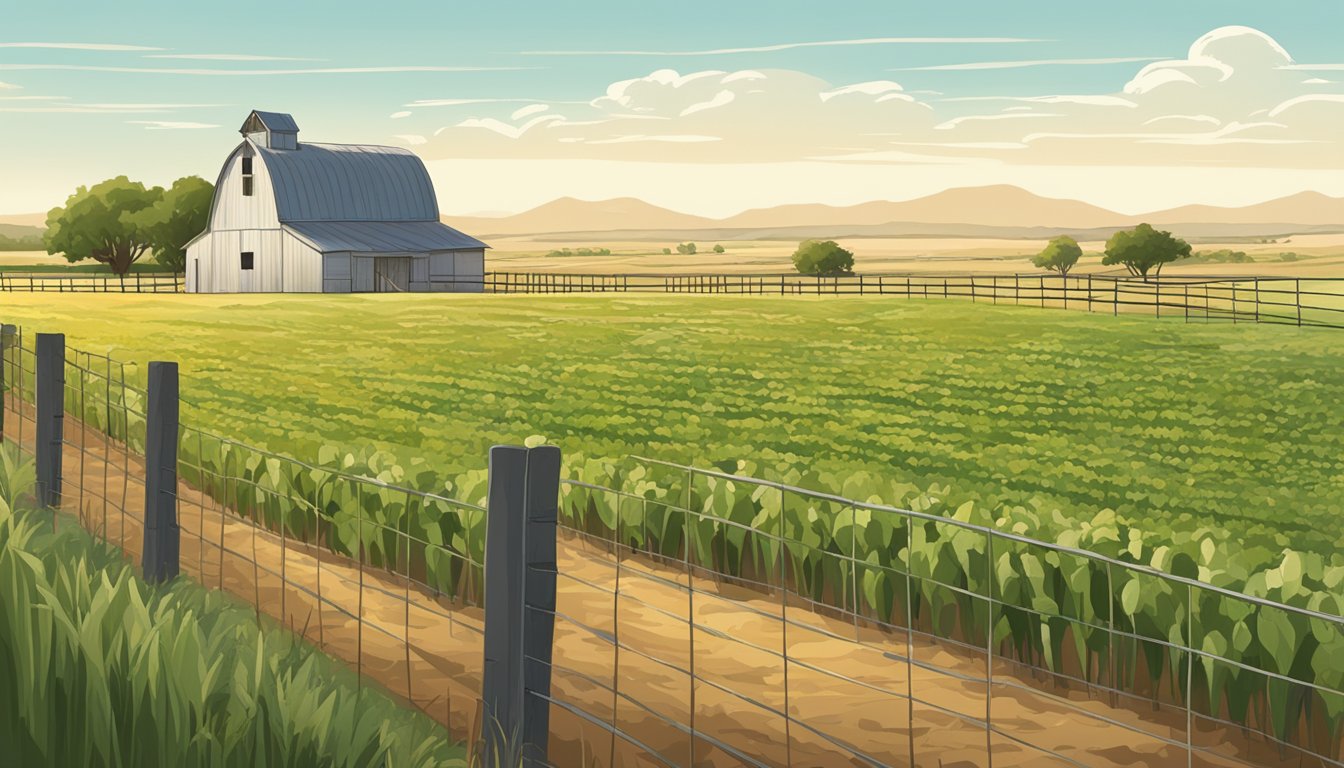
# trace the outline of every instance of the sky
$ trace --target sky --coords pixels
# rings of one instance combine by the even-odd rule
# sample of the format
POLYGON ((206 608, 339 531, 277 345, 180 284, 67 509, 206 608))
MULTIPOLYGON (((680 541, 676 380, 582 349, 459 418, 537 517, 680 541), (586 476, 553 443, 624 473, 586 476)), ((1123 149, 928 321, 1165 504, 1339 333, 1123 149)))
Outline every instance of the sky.
POLYGON ((1344 4, 1337 0, 1130 0, 1123 2, 945 0, 941 2, 726 2, 385 2, 41 3, 0 0, 0 214, 43 211, 62 202, 78 186, 121 174, 159 185, 192 173, 213 181, 251 108, 292 113, 303 141, 386 144, 410 148, 427 162, 445 215, 514 213, 562 196, 595 199, 629 196, 681 211, 714 217, 784 203, 846 204, 915 198, 953 187, 1011 183, 1042 195, 1080 199, 1130 214, 1188 204, 1243 205, 1308 190, 1344 197, 1344 4))

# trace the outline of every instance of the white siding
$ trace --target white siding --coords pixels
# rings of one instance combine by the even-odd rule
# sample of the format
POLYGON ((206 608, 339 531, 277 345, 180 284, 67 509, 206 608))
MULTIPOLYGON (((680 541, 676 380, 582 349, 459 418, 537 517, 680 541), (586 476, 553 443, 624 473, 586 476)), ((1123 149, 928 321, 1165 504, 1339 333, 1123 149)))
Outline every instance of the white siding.
POLYGON ((322 255, 289 233, 282 233, 281 250, 283 261, 283 290, 287 292, 319 292, 323 291, 322 266, 322 255))
POLYGON ((280 229, 273 188, 265 162, 260 156, 253 157, 253 195, 243 196, 242 170, 243 148, 241 145, 227 160, 217 187, 209 226, 212 231, 249 229, 280 229))

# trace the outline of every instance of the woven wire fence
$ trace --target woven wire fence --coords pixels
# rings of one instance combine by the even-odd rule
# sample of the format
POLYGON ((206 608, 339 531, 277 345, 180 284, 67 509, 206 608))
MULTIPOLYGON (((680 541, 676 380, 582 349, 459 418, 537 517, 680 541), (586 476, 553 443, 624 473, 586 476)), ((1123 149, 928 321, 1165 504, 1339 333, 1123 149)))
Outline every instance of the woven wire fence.
MULTIPOLYGON (((1341 766, 1344 709, 1344 620, 1333 614, 1280 604, 1125 562, 957 520, 715 471, 634 458, 638 471, 609 487, 562 480, 554 648, 550 663, 552 725, 548 761, 554 765, 998 765, 1341 766), (1258 638, 1273 633, 1290 639, 1285 657, 1258 638)), ((339 658, 472 741, 480 731, 485 507, 285 457, 184 425, 179 434, 177 507, 183 573, 204 585, 225 590, 339 658)), ((107 356, 66 349, 61 508, 138 563, 144 528, 145 391, 128 382, 128 367, 107 356)), ((32 452, 35 355, 21 329, 0 360, 6 398, 4 436, 32 452)))
MULTIPOLYGON (((179 429, 176 508, 180 531, 180 572, 203 586, 220 589, 255 607, 259 621, 275 622, 348 663, 360 673, 447 726, 460 741, 479 731, 480 661, 483 652, 482 559, 469 553, 483 551, 485 510, 482 506, 292 459, 182 423, 179 429)), ((102 355, 66 348, 61 479, 55 523, 78 520, 88 531, 119 548, 139 571, 145 536, 145 390, 130 383, 131 366, 102 355)), ((36 430, 36 354, 32 341, 19 328, 3 355, 5 403, 4 437, 34 455, 36 430)))
POLYGON ((589 293, 626 292, 798 296, 885 296, 912 299, 954 299, 995 304, 1016 304, 1115 314, 1145 314, 1157 317, 1181 318, 1188 322, 1242 322, 1344 328, 1344 278, 1240 276, 1226 277, 1167 276, 1150 278, 1089 274, 1059 276, 1036 273, 1007 275, 859 274, 836 276, 811 276, 796 274, 598 274, 490 272, 483 277, 483 290, 488 293, 589 293))
MULTIPOLYGON (((613 765, 642 760, 661 765, 950 765, 1341 766, 1344 684, 1344 617, 1262 599, 1111 558, 962 521, 704 469, 638 458, 639 480, 620 489, 562 480, 561 534, 578 552, 559 565, 552 709, 558 734, 588 729, 587 747, 613 765), (1237 628, 1297 633, 1286 657, 1235 653, 1237 628), (824 546, 808 534, 816 524, 847 533, 824 546), (561 643, 568 630, 584 638, 584 653, 567 655, 561 643), (600 676, 573 661, 600 657, 600 676)), ((551 749, 555 766, 585 754, 575 739, 551 749)))

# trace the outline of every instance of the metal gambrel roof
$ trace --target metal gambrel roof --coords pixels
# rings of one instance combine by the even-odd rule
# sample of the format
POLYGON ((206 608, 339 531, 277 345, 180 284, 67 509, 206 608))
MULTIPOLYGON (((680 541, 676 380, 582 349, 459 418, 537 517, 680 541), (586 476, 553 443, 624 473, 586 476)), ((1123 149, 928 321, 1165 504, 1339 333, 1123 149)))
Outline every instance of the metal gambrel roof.
POLYGON ((300 130, 291 114, 253 110, 245 121, 242 130, 245 132, 254 115, 268 131, 296 133, 300 130))
POLYGON ((265 162, 274 190, 279 220, 283 223, 315 221, 366 221, 375 222, 439 221, 437 201, 427 170, 418 156, 406 150, 391 147, 301 143, 296 150, 278 150, 257 146, 256 150, 265 162))
POLYGON ((421 252, 488 248, 484 243, 437 221, 383 222, 296 222, 284 223, 282 227, 321 252, 389 253, 421 252))

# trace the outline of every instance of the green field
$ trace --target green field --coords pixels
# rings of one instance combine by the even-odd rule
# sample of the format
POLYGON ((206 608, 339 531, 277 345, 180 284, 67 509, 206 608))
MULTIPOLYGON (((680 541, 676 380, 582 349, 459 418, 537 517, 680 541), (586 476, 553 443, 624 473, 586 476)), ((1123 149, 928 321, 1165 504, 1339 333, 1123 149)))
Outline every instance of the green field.
POLYGON ((70 519, 55 528, 50 512, 28 509, 35 471, 7 444, 0 453, 0 572, 3 576, 3 598, 0 602, 0 736, 8 765, 93 766, 373 766, 466 766, 463 749, 450 743, 448 734, 421 713, 399 707, 389 696, 360 682, 354 673, 279 628, 259 626, 255 610, 182 579, 167 587, 154 587, 139 579, 116 548, 94 539, 70 519))
MULTIPOLYGON (((785 500, 742 483, 682 484, 681 475, 620 461, 631 454, 712 467, 994 526, 1333 615, 1344 611, 1344 436, 1337 413, 1344 391, 1344 332, 1252 325, 1210 325, 1031 308, 873 298, 457 296, 14 296, 0 317, 33 330, 64 330, 73 346, 139 362, 126 375, 140 381, 148 359, 178 360, 183 366, 184 421, 275 451, 481 504, 488 446, 543 436, 565 450, 565 476, 708 512, 716 519, 692 522, 659 503, 618 505, 610 495, 566 491, 560 510, 565 523, 678 559, 686 552, 714 571, 741 576, 787 568, 792 589, 888 623, 909 615, 921 631, 973 641, 991 631, 1007 655, 1060 672, 1077 662, 1091 680, 1111 661, 1121 689, 1144 696, 1175 689, 1189 658, 1157 643, 1110 637, 1101 623, 1160 642, 1195 631, 1206 653, 1338 690, 1344 687, 1344 635, 1334 623, 1192 594, 1149 576, 1114 570, 1074 557, 1001 546, 991 553, 983 536, 823 502, 785 500), (992 616, 974 596, 993 593, 1007 604, 992 616)), ((454 555, 481 561, 485 515, 388 491, 370 491, 227 444, 187 440, 181 446, 185 477, 219 498, 268 527, 310 542, 321 524, 328 550, 388 568, 399 560, 400 530, 418 542, 425 583, 446 594, 479 599, 479 583, 454 555)), ((1344 722, 1344 698, 1219 664, 1190 672, 1194 687, 1245 726, 1253 709, 1262 727, 1287 740, 1319 710, 1330 735, 1344 722)), ((76 414, 116 435, 127 431, 96 402, 76 414)), ((67 395, 99 380, 67 370, 67 395)))
POLYGON ((881 300, 688 297, 195 297, 37 296, 7 295, 3 320, 67 333, 71 345, 135 361, 180 360, 189 417, 208 429, 300 457, 313 458, 328 444, 343 453, 385 450, 412 471, 414 484, 437 488, 484 466, 488 446, 541 434, 562 447, 571 461, 636 454, 702 465, 737 467, 748 474, 838 490, 860 472, 883 480, 866 494, 897 505, 935 485, 983 510, 1028 504, 1041 509, 1039 535, 1052 537, 1107 508, 1144 528, 1231 538, 1251 562, 1271 562, 1285 546, 1337 558, 1344 536, 1344 430, 1339 429, 1338 404, 1344 400, 1344 334, 1273 327, 1202 325, 1013 307, 881 300))

